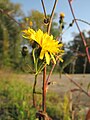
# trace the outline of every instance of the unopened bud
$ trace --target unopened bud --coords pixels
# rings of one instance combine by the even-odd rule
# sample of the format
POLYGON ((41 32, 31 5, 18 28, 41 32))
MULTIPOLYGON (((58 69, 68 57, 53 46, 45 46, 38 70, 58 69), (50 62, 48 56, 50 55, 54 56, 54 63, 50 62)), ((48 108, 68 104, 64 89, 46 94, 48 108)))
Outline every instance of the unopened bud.
POLYGON ((49 18, 45 18, 44 20, 44 24, 47 25, 49 24, 49 18))

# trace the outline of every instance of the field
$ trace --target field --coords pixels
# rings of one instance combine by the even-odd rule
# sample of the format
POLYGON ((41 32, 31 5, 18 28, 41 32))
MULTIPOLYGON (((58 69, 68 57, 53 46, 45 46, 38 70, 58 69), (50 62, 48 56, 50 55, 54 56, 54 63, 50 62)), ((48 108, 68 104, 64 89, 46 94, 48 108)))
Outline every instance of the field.
MULTIPOLYGON (((32 87, 34 79, 34 75, 28 74, 22 74, 13 73, 10 71, 0 71, 0 120, 35 120, 35 114, 37 110, 32 107, 32 87)), ((84 120, 87 111, 90 107, 90 97, 80 91, 77 86, 72 83, 64 74, 63 76, 62 74, 61 79, 59 74, 53 74, 50 79, 51 82, 52 80, 52 84, 49 87, 47 93, 47 111, 49 115, 54 119, 52 120, 71 120, 69 119, 71 116, 69 112, 69 108, 68 103, 70 103, 70 95, 72 98, 72 105, 75 112, 76 119, 74 120, 84 120), (78 111, 78 115, 77 113, 76 111, 78 111), (72 92, 69 91, 73 90, 72 91, 72 92)), ((80 74, 75 74, 77 75, 70 75, 73 80, 74 80, 86 91, 89 89, 90 77, 89 73, 84 75, 80 74)), ((37 86, 37 90, 42 90, 42 75, 39 75, 38 78, 37 86)), ((39 105, 41 100, 39 96, 37 99, 39 105)))

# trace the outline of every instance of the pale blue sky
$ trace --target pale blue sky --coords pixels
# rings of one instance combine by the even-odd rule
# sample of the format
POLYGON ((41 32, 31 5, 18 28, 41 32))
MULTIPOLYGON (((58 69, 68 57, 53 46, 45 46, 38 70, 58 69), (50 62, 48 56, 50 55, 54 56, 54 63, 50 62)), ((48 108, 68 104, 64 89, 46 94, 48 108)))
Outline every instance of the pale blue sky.
MULTIPOLYGON (((76 17, 77 18, 79 18, 85 20, 85 21, 90 22, 90 0, 73 0, 72 5, 73 6, 76 17)), ((38 10, 43 13, 42 5, 41 4, 41 0, 10 0, 15 3, 20 3, 22 5, 22 9, 27 16, 29 14, 27 13, 33 9, 38 10)), ((72 15, 69 7, 68 0, 58 0, 58 4, 57 4, 55 12, 56 12, 58 16, 57 21, 58 23, 59 17, 60 12, 64 12, 65 14, 65 23, 66 21, 68 25, 72 20, 72 15)), ((63 39, 64 43, 66 40, 66 42, 72 39, 72 33, 74 32, 78 33, 78 31, 75 25, 74 24, 73 28, 71 28, 63 35, 63 39)), ((45 5, 47 14, 50 14, 52 9, 53 4, 55 0, 43 0, 45 1, 45 5)), ((90 26, 86 25, 87 24, 81 23, 79 21, 79 23, 81 30, 90 30, 90 26)))

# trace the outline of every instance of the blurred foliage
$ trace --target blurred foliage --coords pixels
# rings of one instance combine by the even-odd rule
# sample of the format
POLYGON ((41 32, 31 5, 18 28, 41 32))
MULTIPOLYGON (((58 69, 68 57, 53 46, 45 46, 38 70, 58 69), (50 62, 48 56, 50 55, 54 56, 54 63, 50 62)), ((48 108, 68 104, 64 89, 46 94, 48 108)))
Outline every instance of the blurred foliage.
POLYGON ((17 64, 19 56, 20 42, 21 38, 20 37, 20 28, 12 19, 7 16, 7 14, 11 16, 11 17, 15 19, 17 17, 19 17, 23 15, 19 4, 14 4, 12 3, 8 0, 0 0, 0 10, 4 11, 2 12, 0 12, 0 60, 1 58, 0 65, 1 67, 6 66, 15 66, 15 64, 17 64))
MULTIPOLYGON (((5 67, 7 66, 12 68, 21 70, 32 73, 33 71, 34 73, 34 68, 32 60, 32 53, 29 51, 31 50, 29 42, 22 39, 21 34, 21 29, 19 25, 14 21, 5 14, 1 12, 0 13, 0 65, 1 67, 5 67), (22 50, 23 46, 27 46, 28 48, 28 52, 26 57, 24 58, 20 55, 22 55, 22 50), (24 61, 26 60, 27 62, 24 61)), ((85 48, 81 39, 80 34, 74 34, 73 40, 69 42, 68 43, 64 49, 66 50, 66 54, 63 57, 64 61, 62 64, 58 62, 57 66, 55 68, 54 72, 58 72, 62 73, 64 71, 68 73, 90 73, 90 65, 87 59, 86 55, 85 48)), ((11 2, 8 0, 0 0, 0 9, 3 10, 13 18, 17 20, 18 18, 19 20, 19 24, 21 24, 22 28, 24 29, 29 26, 35 30, 42 29, 45 33, 47 30, 47 26, 44 22, 45 19, 44 14, 36 10, 33 10, 28 13, 27 17, 25 17, 25 16, 21 10, 21 8, 20 4, 15 4, 11 2)), ((60 35, 60 24, 56 22, 57 14, 55 14, 52 22, 51 33, 55 38, 59 38, 62 39, 60 35)), ((89 47, 89 54, 90 52, 90 33, 88 30, 87 35, 85 33, 87 32, 83 31, 84 36, 89 47)), ((51 67, 47 67, 47 70, 50 71, 52 64, 52 62, 50 66, 51 67)), ((48 20, 50 16, 51 15, 47 15, 48 20)))
MULTIPOLYGON (((61 74, 63 71, 63 70, 68 73, 90 73, 90 62, 89 64, 87 57, 86 52, 85 48, 86 49, 84 45, 80 36, 80 34, 74 34, 74 37, 72 41, 68 42, 68 44, 66 46, 66 53, 63 57, 64 61, 61 66, 60 69, 61 74)), ((87 34, 89 35, 85 36, 85 32, 83 30, 83 34, 85 38, 87 45, 88 46, 89 46, 90 40, 90 35, 88 31, 87 34)), ((89 48, 89 52, 90 54, 90 50, 89 48)))
MULTIPOLYGON (((33 10, 29 12, 27 17, 23 18, 23 22, 22 20, 23 24, 25 24, 25 26, 29 26, 33 28, 35 30, 41 29, 42 30, 45 32, 47 32, 47 25, 49 24, 45 24, 44 20, 45 22, 45 19, 44 14, 40 12, 37 10, 33 10), (31 24, 32 21, 32 26, 30 26, 31 24)), ((55 21, 57 17, 57 15, 55 12, 53 19, 51 29, 51 33, 55 38, 59 36, 60 32, 59 30, 59 26, 57 22, 55 21)), ((48 21, 50 19, 50 15, 47 15, 48 21)))

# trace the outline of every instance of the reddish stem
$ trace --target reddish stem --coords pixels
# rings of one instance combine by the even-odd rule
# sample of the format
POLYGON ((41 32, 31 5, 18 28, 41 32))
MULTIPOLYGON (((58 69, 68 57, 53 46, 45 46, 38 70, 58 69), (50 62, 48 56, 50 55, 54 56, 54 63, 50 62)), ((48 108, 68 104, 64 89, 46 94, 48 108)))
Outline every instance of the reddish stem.
POLYGON ((87 93, 89 92, 87 92, 75 81, 69 76, 71 75, 65 74, 68 79, 74 84, 84 93, 89 97, 90 97, 90 95, 87 93))
POLYGON ((90 64, 90 56, 87 44, 86 45, 86 41, 82 33, 78 24, 76 20, 72 6, 70 0, 68 0, 68 1, 71 11, 73 17, 75 22, 80 34, 82 40, 86 49, 87 58, 88 58, 90 64))
POLYGON ((42 108, 45 113, 46 111, 46 65, 43 71, 43 90, 42 99, 43 97, 42 104, 42 108))

